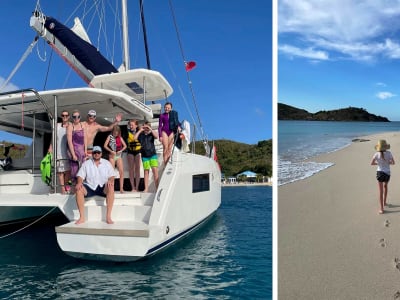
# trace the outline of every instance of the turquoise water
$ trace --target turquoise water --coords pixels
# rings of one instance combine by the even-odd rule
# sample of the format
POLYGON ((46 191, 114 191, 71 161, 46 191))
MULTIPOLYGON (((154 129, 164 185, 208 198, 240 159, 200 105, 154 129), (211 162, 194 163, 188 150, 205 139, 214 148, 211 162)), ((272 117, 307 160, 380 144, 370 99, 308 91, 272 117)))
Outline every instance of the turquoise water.
POLYGON ((278 185, 280 185, 306 178, 332 165, 329 162, 324 164, 312 162, 312 158, 321 154, 335 151, 350 145, 352 139, 376 133, 385 132, 400 131, 400 122, 336 122, 302 121, 278 121, 278 185), (311 158, 311 161, 304 162, 304 160, 311 158))
POLYGON ((0 240, 0 299, 164 299, 272 299, 272 188, 268 186, 255 187, 228 187, 222 189, 222 206, 208 223, 192 235, 159 255, 143 261, 132 263, 112 263, 77 260, 66 255, 58 248, 53 225, 44 224, 33 227, 11 236, 0 240))

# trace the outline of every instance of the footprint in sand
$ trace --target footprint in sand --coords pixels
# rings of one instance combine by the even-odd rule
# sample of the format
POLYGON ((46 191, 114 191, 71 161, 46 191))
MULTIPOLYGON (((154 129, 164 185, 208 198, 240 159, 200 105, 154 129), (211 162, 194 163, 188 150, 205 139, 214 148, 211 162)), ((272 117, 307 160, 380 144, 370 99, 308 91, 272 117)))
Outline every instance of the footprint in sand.
POLYGON ((397 291, 394 295, 394 299, 400 299, 400 291, 397 291))
POLYGON ((394 257, 394 265, 396 269, 400 270, 400 259, 396 257, 395 259, 394 257))
POLYGON ((379 243, 381 247, 386 247, 386 243, 384 238, 383 238, 379 240, 379 243))
POLYGON ((389 220, 385 220, 385 224, 384 225, 385 227, 389 227, 390 225, 390 221, 389 220))

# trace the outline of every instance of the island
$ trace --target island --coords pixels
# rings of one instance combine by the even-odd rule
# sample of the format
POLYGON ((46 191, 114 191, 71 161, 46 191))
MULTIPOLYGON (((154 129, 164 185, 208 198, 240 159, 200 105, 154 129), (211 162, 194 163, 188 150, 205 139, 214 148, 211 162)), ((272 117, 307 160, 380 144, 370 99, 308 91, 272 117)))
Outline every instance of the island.
POLYGON ((379 116, 369 113, 363 108, 350 107, 341 109, 325 111, 319 111, 315 113, 311 113, 305 110, 281 103, 278 103, 278 120, 296 120, 319 121, 349 121, 372 122, 391 122, 385 117, 379 116))

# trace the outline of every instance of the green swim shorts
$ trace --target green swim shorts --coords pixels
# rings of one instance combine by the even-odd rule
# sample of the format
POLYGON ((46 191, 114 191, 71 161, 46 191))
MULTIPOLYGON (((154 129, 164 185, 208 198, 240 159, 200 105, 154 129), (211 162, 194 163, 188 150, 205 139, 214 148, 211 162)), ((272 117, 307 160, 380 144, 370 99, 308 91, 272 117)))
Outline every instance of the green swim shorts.
POLYGON ((150 170, 150 168, 154 167, 158 167, 158 156, 156 155, 154 155, 150 157, 142 157, 143 169, 146 170, 150 170))

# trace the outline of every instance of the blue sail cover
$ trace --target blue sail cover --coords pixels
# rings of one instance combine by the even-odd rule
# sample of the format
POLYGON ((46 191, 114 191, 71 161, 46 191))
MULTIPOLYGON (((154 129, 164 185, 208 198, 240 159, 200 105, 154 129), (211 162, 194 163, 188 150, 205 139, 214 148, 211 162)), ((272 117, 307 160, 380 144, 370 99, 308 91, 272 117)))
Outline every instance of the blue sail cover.
POLYGON ((45 28, 50 32, 78 59, 82 65, 86 67, 89 70, 95 75, 99 75, 113 73, 118 73, 118 70, 97 50, 94 46, 82 39, 77 35, 70 29, 55 19, 51 17, 46 17, 45 28))

